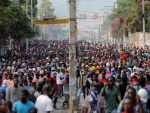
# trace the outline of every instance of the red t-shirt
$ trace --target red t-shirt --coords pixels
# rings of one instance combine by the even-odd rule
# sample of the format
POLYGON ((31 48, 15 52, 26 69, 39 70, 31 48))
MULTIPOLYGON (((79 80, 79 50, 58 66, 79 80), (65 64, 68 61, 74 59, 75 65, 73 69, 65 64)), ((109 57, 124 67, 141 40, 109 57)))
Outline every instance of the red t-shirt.
POLYGON ((149 58, 147 62, 150 64, 150 60, 149 58))
POLYGON ((106 79, 100 78, 98 78, 98 80, 104 83, 107 83, 107 79, 105 78, 106 79))

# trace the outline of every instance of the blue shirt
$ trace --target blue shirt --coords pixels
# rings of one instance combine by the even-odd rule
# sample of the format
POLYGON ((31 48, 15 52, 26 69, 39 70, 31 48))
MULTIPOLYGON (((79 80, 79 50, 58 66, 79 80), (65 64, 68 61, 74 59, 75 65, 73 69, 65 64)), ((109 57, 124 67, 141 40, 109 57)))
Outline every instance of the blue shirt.
POLYGON ((22 101, 18 101, 14 103, 12 108, 12 112, 13 111, 16 113, 29 113, 29 109, 33 107, 34 107, 34 103, 30 102, 32 101, 28 101, 25 103, 20 102, 22 101))
POLYGON ((2 87, 0 87, 0 93, 5 92, 6 92, 6 88, 2 87))
POLYGON ((63 74, 61 77, 61 79, 65 79, 66 78, 66 74, 63 74))
POLYGON ((41 69, 41 67, 37 67, 37 68, 38 73, 41 69))

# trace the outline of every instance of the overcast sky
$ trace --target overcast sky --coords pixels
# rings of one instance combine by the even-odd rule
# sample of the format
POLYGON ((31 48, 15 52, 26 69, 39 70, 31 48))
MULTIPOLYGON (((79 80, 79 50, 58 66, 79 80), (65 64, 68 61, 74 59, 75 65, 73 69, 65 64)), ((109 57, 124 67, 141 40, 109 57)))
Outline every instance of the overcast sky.
MULTIPOLYGON (((106 13, 111 13, 111 9, 115 8, 114 7, 114 2, 115 4, 116 0, 76 0, 77 2, 77 18, 80 18, 80 14, 81 15, 85 14, 86 15, 86 19, 77 19, 77 23, 78 23, 77 25, 79 30, 85 29, 83 30, 89 29, 87 30, 92 29, 98 30, 99 29, 99 25, 102 24, 105 19, 106 18, 102 16, 106 16, 106 13), (92 18, 96 13, 98 16, 98 18, 96 20, 92 18)), ((55 8, 55 10, 54 14, 55 14, 57 18, 68 18, 69 16, 69 7, 68 0, 49 0, 52 4, 53 8, 55 8)), ((41 0, 37 0, 39 1, 41 0)), ((68 27, 68 24, 67 25, 68 27)))
MULTIPOLYGON (((79 12, 83 12, 84 10, 85 14, 87 11, 87 13, 92 12, 100 12, 98 11, 102 10, 108 11, 108 9, 112 9, 114 6, 114 2, 115 4, 116 0, 77 0, 77 13, 79 12)), ((48 0, 53 3, 53 7, 55 8, 55 15, 58 17, 68 17, 69 7, 68 0, 48 0)))

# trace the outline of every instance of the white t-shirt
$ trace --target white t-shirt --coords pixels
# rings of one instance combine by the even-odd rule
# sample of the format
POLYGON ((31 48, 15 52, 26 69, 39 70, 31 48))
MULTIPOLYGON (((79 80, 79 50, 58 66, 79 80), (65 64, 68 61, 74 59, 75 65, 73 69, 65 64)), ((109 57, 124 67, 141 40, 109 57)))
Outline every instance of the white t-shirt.
POLYGON ((38 112, 36 113, 46 113, 48 111, 52 111, 53 110, 53 106, 52 101, 47 95, 42 95, 38 96, 38 97, 36 101, 35 106, 37 108, 38 112))
POLYGON ((60 84, 62 84, 62 80, 59 78, 64 74, 61 72, 59 73, 58 73, 56 77, 57 82, 58 86, 60 84))

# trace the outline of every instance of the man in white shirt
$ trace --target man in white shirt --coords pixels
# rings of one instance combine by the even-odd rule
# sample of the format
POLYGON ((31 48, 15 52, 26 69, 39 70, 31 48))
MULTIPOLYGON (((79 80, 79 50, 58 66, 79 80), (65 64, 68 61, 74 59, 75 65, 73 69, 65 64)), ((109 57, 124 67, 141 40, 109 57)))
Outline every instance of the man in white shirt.
POLYGON ((49 85, 47 84, 44 85, 42 91, 43 89, 43 94, 38 97, 36 101, 35 106, 37 108, 38 112, 36 113, 49 113, 53 110, 53 106, 52 101, 48 96, 49 92, 50 94, 51 89, 49 85))
POLYGON ((60 96, 60 99, 63 95, 63 86, 61 78, 62 75, 63 77, 63 74, 60 70, 60 68, 58 68, 58 73, 56 77, 58 88, 58 92, 60 96))

